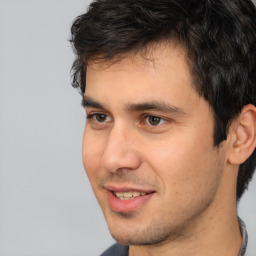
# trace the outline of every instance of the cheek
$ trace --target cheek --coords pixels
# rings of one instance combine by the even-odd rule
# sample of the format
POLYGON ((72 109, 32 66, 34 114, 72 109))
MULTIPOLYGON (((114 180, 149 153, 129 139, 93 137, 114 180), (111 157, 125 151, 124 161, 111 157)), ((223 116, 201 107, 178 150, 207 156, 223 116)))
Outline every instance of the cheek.
POLYGON ((85 129, 82 148, 82 156, 84 168, 88 177, 89 180, 92 188, 99 204, 101 205, 104 200, 101 190, 102 189, 98 184, 98 180, 101 170, 101 158, 104 146, 104 141, 98 136, 85 129))
POLYGON ((216 177, 218 174, 218 154, 216 149, 212 145, 211 139, 208 141, 203 142, 199 140, 185 140, 184 138, 180 138, 176 138, 168 142, 168 143, 157 146, 151 152, 149 157, 152 168, 155 170, 163 185, 164 189, 164 193, 171 194, 175 197, 179 194, 183 196, 190 196, 193 194, 205 193, 206 190, 212 190, 216 183, 216 177))
POLYGON ((103 146, 103 142, 96 136, 92 134, 85 129, 83 140, 82 151, 82 158, 84 167, 88 177, 93 184, 95 182, 91 179, 93 179, 96 177, 100 168, 100 162, 102 151, 103 146))

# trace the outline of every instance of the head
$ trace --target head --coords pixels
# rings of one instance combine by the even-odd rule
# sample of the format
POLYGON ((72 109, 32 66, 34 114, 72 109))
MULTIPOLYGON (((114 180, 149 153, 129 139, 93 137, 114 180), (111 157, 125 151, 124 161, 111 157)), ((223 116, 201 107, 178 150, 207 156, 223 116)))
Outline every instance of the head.
MULTIPOLYGON (((77 57, 73 65, 73 86, 79 89, 82 95, 86 94, 87 83, 96 84, 98 80, 93 78, 100 73, 105 74, 102 78, 115 82, 110 75, 126 71, 127 76, 134 71, 138 73, 134 80, 139 81, 151 76, 149 70, 157 70, 163 77, 168 68, 172 67, 171 81, 176 75, 181 79, 179 84, 174 82, 172 94, 176 90, 175 86, 180 85, 177 98, 189 89, 182 88, 182 82, 189 84, 193 91, 191 106, 198 104, 198 110, 209 109, 197 121, 205 124, 204 131, 208 130, 208 135, 200 131, 205 136, 205 140, 211 143, 212 149, 205 145, 196 154, 203 154, 203 149, 207 152, 203 161, 208 169, 209 180, 214 181, 214 185, 207 184, 209 193, 217 193, 222 174, 223 164, 226 158, 225 151, 225 143, 228 138, 231 127, 246 107, 250 105, 256 105, 256 10, 254 4, 249 0, 162 0, 158 1, 146 0, 98 0, 91 4, 87 13, 80 16, 74 21, 72 28, 72 42, 77 57), (176 69, 174 63, 184 71, 186 75, 179 74, 180 70, 176 69), (144 71, 147 76, 139 77, 144 71), (213 162, 209 161, 208 157, 213 157, 213 162), (213 172, 212 168, 220 171, 213 172)), ((236 163, 239 167, 236 183, 236 201, 240 199, 253 175, 256 162, 256 153, 253 149, 251 153, 243 162, 236 163)), ((143 175, 133 179, 121 166, 119 172, 115 172, 117 182, 124 180, 142 185, 148 178, 150 190, 162 183, 143 175)), ((161 146, 169 154, 168 143, 180 143, 178 140, 159 139, 154 148, 161 146)), ((107 175, 97 179, 100 184, 93 186, 96 195, 97 186, 108 184, 112 177, 107 175)), ((103 108, 87 98, 86 103, 88 107, 103 108)), ((127 97, 132 97, 128 82, 123 90, 127 97)), ((146 84, 139 89, 137 94, 143 95, 143 90, 151 90, 146 84)), ((138 169, 140 165, 134 156, 129 156, 130 161, 134 157, 134 162, 139 165, 128 169, 138 169)), ((212 202, 206 198, 199 199, 205 202, 204 208, 212 202)), ((152 92, 155 96, 159 88, 152 88, 152 92)), ((191 172, 191 176, 188 175, 187 180, 192 179, 195 173, 191 172)), ((169 92, 168 87, 164 87, 165 93, 169 92)), ((165 174, 164 179, 173 178, 165 174)), ((159 157, 160 162, 169 158, 163 158, 159 157)), ((148 154, 158 154, 157 150, 148 154)), ((151 116, 152 122, 160 120, 155 119, 151 116)), ((191 141, 187 143, 192 145, 196 141, 191 141)), ((173 165, 163 167, 167 170, 173 165)), ((105 119, 105 115, 96 117, 105 119)), ((106 152, 101 157, 106 159, 106 152)), ((191 161, 184 156, 184 161, 191 161)), ((189 194, 191 187, 184 194, 189 194)), ((192 154, 192 150, 185 153, 192 154)), ((122 214, 129 218, 129 214, 122 214)), ((155 139, 151 138, 154 145, 155 139)), ((183 112, 184 116, 189 113, 183 112)), ((137 149, 133 147, 134 153, 137 149)), ((121 82, 123 78, 119 76, 121 82)))

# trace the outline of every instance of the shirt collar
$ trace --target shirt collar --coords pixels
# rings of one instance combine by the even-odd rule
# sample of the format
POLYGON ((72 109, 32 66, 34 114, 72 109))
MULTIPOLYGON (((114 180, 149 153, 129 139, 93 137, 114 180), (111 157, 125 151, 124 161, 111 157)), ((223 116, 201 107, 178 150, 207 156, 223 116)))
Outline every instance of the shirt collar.
POLYGON ((245 223, 239 218, 240 229, 242 237, 242 246, 241 248, 238 256, 245 256, 245 254, 247 246, 248 240, 248 236, 245 223))

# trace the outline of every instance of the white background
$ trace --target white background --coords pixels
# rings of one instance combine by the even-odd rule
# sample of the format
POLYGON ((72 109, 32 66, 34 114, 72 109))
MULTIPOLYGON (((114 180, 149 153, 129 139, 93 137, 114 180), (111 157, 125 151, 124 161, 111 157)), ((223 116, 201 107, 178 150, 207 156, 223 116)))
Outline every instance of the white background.
MULTIPOLYGON (((89 1, 75 0, 0 0, 0 208, 0 256, 96 256, 114 242, 109 234, 102 214, 97 204, 82 166, 81 155, 81 148, 82 136, 85 120, 84 112, 80 105, 80 94, 70 86, 70 69, 73 59, 73 55, 68 40, 70 36, 70 27, 74 18, 86 10, 89 1)), ((248 256, 256 256, 256 177, 239 205, 239 213, 248 226, 249 238, 248 256)))

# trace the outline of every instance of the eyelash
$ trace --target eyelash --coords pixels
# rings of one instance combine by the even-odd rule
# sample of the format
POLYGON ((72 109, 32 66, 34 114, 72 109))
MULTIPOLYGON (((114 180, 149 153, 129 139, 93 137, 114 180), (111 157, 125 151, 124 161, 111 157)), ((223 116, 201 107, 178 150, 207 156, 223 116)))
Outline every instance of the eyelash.
MULTIPOLYGON (((170 120, 157 115, 148 114, 144 114, 141 116, 142 120, 140 123, 140 125, 145 126, 147 126, 148 129, 155 129, 160 128, 158 127, 164 124, 164 123, 169 121, 170 123, 170 120), (159 118, 160 120, 159 119, 160 124, 152 125, 148 124, 149 120, 147 119, 151 117, 152 118, 159 118)), ((102 124, 106 122, 107 121, 103 121, 101 122, 93 119, 100 115, 102 115, 106 117, 106 118, 110 117, 106 114, 100 113, 91 113, 93 114, 88 114, 86 117, 87 120, 90 120, 96 122, 98 124, 102 123, 102 124)))

